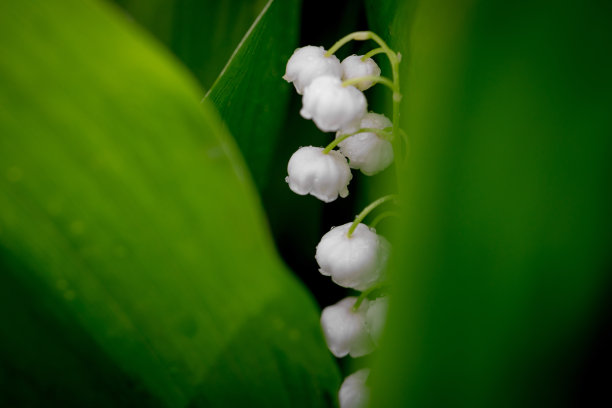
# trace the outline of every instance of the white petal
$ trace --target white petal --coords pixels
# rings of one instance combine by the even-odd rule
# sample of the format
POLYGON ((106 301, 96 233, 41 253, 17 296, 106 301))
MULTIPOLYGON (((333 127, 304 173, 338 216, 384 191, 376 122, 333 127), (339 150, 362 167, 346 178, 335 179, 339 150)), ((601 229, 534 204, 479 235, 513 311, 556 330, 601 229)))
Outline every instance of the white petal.
POLYGON ((388 297, 380 297, 369 302, 367 311, 366 312, 365 324, 374 343, 378 345, 382 333, 385 325, 388 307, 388 297))
POLYGON ((331 352, 337 357, 343 357, 348 354, 353 357, 359 357, 367 354, 373 351, 375 347, 365 326, 365 315, 367 311, 368 301, 364 300, 357 311, 353 311, 352 309, 357 299, 356 297, 348 297, 335 304, 327 307, 322 311, 321 320, 321 324, 327 344, 331 352))
POLYGON ((296 49, 288 61, 283 79, 289 82, 293 82, 297 92, 301 95, 306 87, 317 77, 325 75, 340 78, 342 75, 342 68, 337 57, 333 55, 327 57, 324 55, 326 51, 323 47, 310 46, 306 46, 301 48, 296 49))
POLYGON ((343 87, 341 81, 337 77, 327 76, 321 76, 314 79, 311 84, 306 87, 304 91, 304 95, 302 100, 303 104, 300 114, 307 119, 312 119, 321 130, 326 132, 335 131, 359 119, 365 115, 367 107, 367 102, 363 93, 356 88, 352 86, 343 87))
MULTIPOLYGON (((366 175, 373 175, 387 168, 392 162, 394 157, 393 148, 390 142, 380 137, 374 133, 369 132, 367 133, 361 133, 351 136, 339 143, 339 149, 349 160, 350 168, 359 169, 366 175)), ((358 127, 353 123, 343 129, 337 133, 336 138, 344 134, 352 133, 360 128, 367 128, 384 129, 392 126, 392 122, 383 115, 369 112, 360 121, 358 127)))
MULTIPOLYGON (((364 62, 360 59, 364 56, 352 55, 342 60, 341 66, 343 71, 342 78, 344 80, 368 76, 380 76, 381 70, 372 58, 367 58, 364 62)), ((355 85, 360 90, 364 91, 374 85, 374 82, 370 81, 362 81, 355 85)))
POLYGON ((349 239, 347 234, 352 223, 349 223, 333 228, 323 236, 316 249, 315 258, 319 265, 321 274, 330 276, 334 282, 341 286, 361 290, 367 289, 381 279, 387 260, 390 247, 387 241, 365 225, 359 224, 349 239))
POLYGON ((288 163, 288 175, 285 180, 289 185, 290 189, 296 193, 302 195, 310 194, 325 202, 330 202, 335 200, 338 196, 345 197, 348 195, 348 185, 352 177, 350 169, 347 163, 346 158, 337 151, 331 151, 327 154, 323 153, 324 148, 310 146, 303 147, 293 154, 288 163))
POLYGON ((365 385, 370 372, 370 369, 362 369, 348 376, 343 382, 339 391, 339 398, 340 408, 364 408, 368 406, 370 395, 370 389, 365 385))

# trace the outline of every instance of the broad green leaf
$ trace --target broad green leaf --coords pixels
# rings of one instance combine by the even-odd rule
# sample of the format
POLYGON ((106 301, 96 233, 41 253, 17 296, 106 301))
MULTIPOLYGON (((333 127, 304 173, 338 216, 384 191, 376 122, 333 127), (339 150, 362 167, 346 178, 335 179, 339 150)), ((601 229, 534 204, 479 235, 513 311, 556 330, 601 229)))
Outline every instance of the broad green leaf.
POLYGON ((294 88, 282 79, 287 61, 296 47, 299 30, 300 0, 269 0, 260 14, 243 38, 217 80, 206 96, 217 108, 239 146, 252 173, 256 184, 260 191, 266 187, 270 178, 271 161, 286 159, 273 156, 279 136, 291 138, 291 134, 279 134, 283 126, 290 93, 294 88))
POLYGON ((292 278, 275 254, 252 182, 235 145, 209 102, 200 103, 196 82, 141 33, 104 4, 90 1, 58 2, 0 2, 0 252, 0 406, 333 406, 339 382, 337 369, 321 338, 317 309, 302 287, 292 278))
POLYGON ((266 3, 266 0, 226 0, 222 1, 212 0, 113 0, 125 10, 128 16, 147 29, 185 64, 198 79, 203 88, 208 90, 220 73, 233 51, 266 3))
MULTIPOLYGON (((395 243, 394 292, 386 336, 381 345, 381 358, 373 372, 374 406, 438 406, 471 407, 568 406, 572 371, 584 350, 578 348, 593 320, 593 311, 599 307, 609 261, 611 234, 610 156, 612 148, 611 84, 612 60, 608 50, 612 35, 608 12, 595 2, 555 1, 554 7, 538 2, 474 1, 411 1, 397 7, 389 40, 406 57, 402 63, 403 94, 402 123, 411 141, 410 159, 401 174, 405 221, 395 243)), ((378 23, 389 17, 373 16, 370 20, 378 23)))

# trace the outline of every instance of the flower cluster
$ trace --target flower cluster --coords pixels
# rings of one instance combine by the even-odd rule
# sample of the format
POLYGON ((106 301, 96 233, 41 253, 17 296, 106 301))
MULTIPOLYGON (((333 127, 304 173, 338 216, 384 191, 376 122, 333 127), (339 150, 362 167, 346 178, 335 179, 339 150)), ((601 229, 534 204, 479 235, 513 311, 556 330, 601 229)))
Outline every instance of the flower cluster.
MULTIPOLYGON (((333 228, 323 236, 316 249, 315 257, 321 274, 328 276, 337 284, 344 287, 363 291, 359 297, 349 296, 323 309, 320 322, 327 345, 333 355, 339 358, 350 356, 355 358, 369 354, 378 346, 385 322, 389 299, 385 296, 369 296, 379 288, 384 279, 384 273, 391 245, 385 238, 377 234, 375 230, 358 221, 367 214, 368 207, 352 222, 333 228)), ((369 398, 369 391, 364 383, 370 370, 361 370, 345 379, 339 392, 340 408, 354 408, 366 406, 369 398)))
MULTIPOLYGON (((351 168, 360 170, 364 175, 373 175, 387 168, 395 160, 391 142, 396 126, 384 115, 367 111, 367 101, 363 91, 380 82, 393 89, 394 103, 394 121, 398 118, 399 88, 397 69, 399 58, 376 34, 369 32, 356 32, 343 38, 327 52, 323 47, 307 46, 297 49, 288 61, 284 79, 292 83, 302 98, 301 116, 314 122, 319 129, 325 132, 335 132, 335 137, 327 147, 308 146, 299 148, 289 160, 287 182, 291 190, 300 195, 311 195, 327 203, 348 195, 348 185, 352 178, 351 168), (332 53, 350 40, 369 40, 375 41, 381 46, 363 56, 352 55, 341 61, 332 53), (394 75, 393 82, 381 76, 381 70, 371 56, 383 52, 389 57, 394 75)), ((343 287, 362 292, 359 296, 349 296, 322 310, 321 323, 324 336, 330 351, 337 357, 360 357, 370 353, 377 347, 383 328, 389 300, 383 294, 385 271, 391 245, 385 238, 376 233, 374 221, 370 227, 360 222, 377 206, 396 197, 390 195, 378 199, 367 207, 350 223, 334 227, 322 237, 316 248, 315 258, 319 266, 320 273, 331 278, 333 282, 343 287)), ((339 392, 340 408, 355 408, 367 405, 370 393, 365 384, 370 370, 362 369, 346 378, 339 392)))
POLYGON ((298 94, 302 95, 303 104, 300 114, 307 119, 312 119, 318 128, 325 132, 336 132, 336 140, 326 149, 309 146, 300 148, 290 159, 286 180, 291 190, 301 195, 310 194, 326 202, 334 201, 339 196, 345 198, 348 194, 348 185, 352 177, 350 169, 360 169, 365 175, 373 175, 387 168, 393 160, 393 149, 390 141, 393 135, 390 131, 392 124, 388 118, 381 114, 367 112, 367 101, 363 91, 374 85, 380 76, 381 70, 373 59, 365 56, 352 55, 340 62, 336 56, 328 54, 323 47, 306 46, 295 50, 287 65, 284 80, 293 83, 298 94), (331 150, 337 145, 340 150, 331 150))
MULTIPOLYGON (((337 284, 346 288, 363 291, 359 297, 349 296, 323 309, 321 317, 321 325, 328 348, 338 358, 349 356, 356 358, 369 354, 378 346, 385 322, 389 299, 385 296, 370 296, 380 288, 385 276, 385 270, 390 250, 390 243, 373 229, 360 222, 371 209, 392 197, 388 196, 378 200, 359 214, 354 222, 333 228, 323 236, 316 248, 315 258, 319 266, 320 273, 330 277, 337 284)), ((340 408, 366 407, 370 392, 364 384, 369 371, 361 370, 345 379, 339 392, 340 408)))

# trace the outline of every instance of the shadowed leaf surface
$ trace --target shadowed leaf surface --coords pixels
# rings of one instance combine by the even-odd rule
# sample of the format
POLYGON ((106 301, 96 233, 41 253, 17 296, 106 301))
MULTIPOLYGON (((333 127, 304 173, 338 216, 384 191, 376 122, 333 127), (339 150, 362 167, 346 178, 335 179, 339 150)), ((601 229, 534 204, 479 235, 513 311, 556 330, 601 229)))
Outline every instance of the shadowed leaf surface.
POLYGON ((299 13, 301 0, 269 0, 263 10, 244 37, 206 97, 211 102, 216 106, 239 146, 251 171, 259 191, 264 190, 270 181, 271 162, 280 159, 274 155, 279 137, 291 138, 292 134, 281 134, 289 100, 293 87, 282 79, 287 61, 297 46, 299 27, 299 13))
POLYGON ((401 51, 403 88, 402 123, 411 141, 410 161, 400 174, 405 218, 396 240, 394 269, 395 293, 391 305, 387 337, 383 339, 381 359, 372 374, 375 389, 373 406, 460 406, 471 407, 570 406, 572 371, 584 352, 583 342, 601 300, 610 266, 610 155, 612 147, 611 80, 609 7, 600 2, 557 1, 553 7, 542 2, 462 1, 407 2, 390 11, 387 2, 370 1, 371 23, 401 51), (380 24, 393 20, 390 30, 380 24))

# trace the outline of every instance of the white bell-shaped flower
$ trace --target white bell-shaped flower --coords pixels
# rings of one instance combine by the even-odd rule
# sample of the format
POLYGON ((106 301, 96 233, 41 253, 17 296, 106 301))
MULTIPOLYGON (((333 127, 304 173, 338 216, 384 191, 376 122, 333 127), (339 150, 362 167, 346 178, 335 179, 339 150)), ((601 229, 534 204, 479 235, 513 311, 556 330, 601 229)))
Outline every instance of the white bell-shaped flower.
MULTIPOLYGON (((349 167, 356 169, 360 169, 365 175, 373 175, 387 168, 393 161, 394 156, 392 144, 374 133, 369 132, 352 135, 338 144, 341 153, 349 159, 349 167)), ((364 115, 361 119, 357 127, 355 123, 351 123, 337 133, 336 138, 346 134, 354 133, 356 129, 365 128, 385 129, 392 126, 392 122, 384 115, 371 112, 364 115)))
POLYGON ((327 132, 336 131, 361 118, 366 113, 367 105, 366 99, 362 92, 353 86, 342 86, 342 82, 338 77, 328 76, 321 76, 314 79, 311 84, 305 88, 302 101, 303 105, 300 113, 304 118, 313 120, 320 130, 327 132))
MULTIPOLYGON (((363 56, 351 55, 343 60, 341 64, 342 70, 343 71, 342 78, 344 80, 368 76, 380 76, 381 70, 374 60, 368 57, 365 61, 361 61, 363 56)), ((363 91, 374 85, 374 82, 370 81, 362 81, 355 85, 359 90, 363 91)))
POLYGON ((336 56, 332 55, 328 57, 325 56, 326 50, 322 47, 310 46, 306 46, 301 48, 296 49, 288 62, 286 68, 286 72, 283 77, 288 83, 292 81, 298 94, 302 95, 306 87, 316 78, 324 75, 341 78, 343 72, 340 62, 336 56))
POLYGON ((309 146, 307 147, 302 147, 295 152, 290 159, 288 165, 288 175, 285 179, 291 190, 300 195, 305 195, 310 194, 325 202, 330 202, 335 200, 338 196, 345 197, 349 194, 347 187, 352 177, 351 172, 345 157, 337 151, 333 150, 326 154, 323 152, 324 148, 309 146))
POLYGON ((375 346, 366 327, 365 321, 368 305, 368 301, 364 299, 357 311, 353 311, 353 307, 357 299, 356 297, 347 297, 335 304, 327 307, 323 309, 321 317, 321 324, 328 347, 335 356, 340 358, 349 355, 352 357, 359 357, 367 354, 373 351, 375 346))
POLYGON ((374 344, 378 346, 386 321, 388 306, 388 299, 385 295, 384 297, 379 297, 369 302, 366 313, 365 324, 367 329, 374 344))
POLYGON ((364 368, 348 376, 343 382, 339 391, 339 400, 340 408, 365 408, 368 406, 370 397, 370 390, 366 384, 367 379, 370 373, 370 369, 364 368))
POLYGON ((334 282, 341 286, 358 290, 365 290, 380 280, 388 259, 390 248, 389 242, 383 237, 378 235, 375 231, 364 224, 359 223, 350 238, 347 234, 352 223, 346 224, 333 228, 323 236, 320 242, 317 246, 315 258, 320 268, 319 270, 323 275, 330 276, 334 282))

